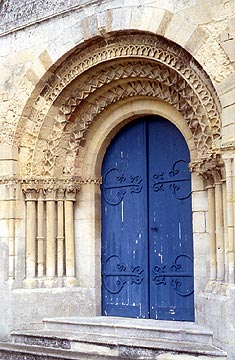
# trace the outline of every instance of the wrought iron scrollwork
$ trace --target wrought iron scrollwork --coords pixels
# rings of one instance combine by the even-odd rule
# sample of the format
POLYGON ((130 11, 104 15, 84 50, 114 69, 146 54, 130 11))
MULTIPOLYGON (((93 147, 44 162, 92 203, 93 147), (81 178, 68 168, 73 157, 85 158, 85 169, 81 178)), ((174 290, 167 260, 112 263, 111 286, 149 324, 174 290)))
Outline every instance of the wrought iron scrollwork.
POLYGON ((182 187, 182 183, 186 182, 190 183, 190 176, 185 176, 185 172, 186 174, 189 172, 188 167, 188 163, 184 160, 178 160, 173 164, 172 168, 168 173, 166 176, 164 172, 154 174, 152 178, 153 182, 153 183, 152 187, 155 192, 164 191, 166 190, 166 185, 169 185, 169 187, 176 198, 176 199, 180 200, 184 200, 190 197, 191 193, 191 189, 185 193, 184 192, 184 187, 182 187))
POLYGON ((104 177, 103 183, 101 187, 103 191, 103 196, 106 202, 111 205, 116 205, 120 204, 124 197, 128 190, 131 193, 140 193, 142 189, 142 179, 139 175, 135 176, 130 175, 128 180, 124 174, 123 174, 119 168, 112 168, 108 170, 104 177))
POLYGON ((175 259, 172 265, 167 269, 167 265, 158 265, 154 266, 152 273, 153 276, 152 279, 155 285, 167 285, 167 278, 171 279, 170 284, 176 293, 181 296, 185 297, 190 295, 194 293, 193 286, 193 281, 189 281, 193 278, 193 262, 192 258, 188 255, 184 254, 179 254, 175 259))
POLYGON ((129 271, 127 266, 123 263, 118 255, 110 255, 105 261, 103 265, 103 270, 102 274, 103 284, 105 288, 109 293, 114 294, 118 294, 123 288, 128 281, 131 284, 141 284, 144 278, 143 276, 144 270, 139 266, 131 266, 131 268, 129 271))

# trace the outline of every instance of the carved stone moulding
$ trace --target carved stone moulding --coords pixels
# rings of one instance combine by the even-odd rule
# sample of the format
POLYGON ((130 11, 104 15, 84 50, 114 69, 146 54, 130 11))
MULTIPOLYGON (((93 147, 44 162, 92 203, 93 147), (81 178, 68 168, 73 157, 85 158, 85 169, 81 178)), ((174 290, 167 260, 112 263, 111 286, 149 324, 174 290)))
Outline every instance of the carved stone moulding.
MULTIPOLYGON (((197 109, 200 105, 196 98, 190 98, 185 96, 183 91, 178 91, 173 87, 166 87, 163 82, 151 81, 146 79, 136 80, 131 79, 130 81, 120 84, 116 84, 114 88, 109 87, 107 91, 103 89, 96 92, 92 98, 87 103, 82 106, 82 111, 77 110, 77 121, 68 125, 67 131, 70 131, 70 138, 67 146, 66 147, 68 150, 65 156, 64 167, 64 173, 69 174, 74 167, 74 162, 79 150, 80 145, 86 138, 86 134, 90 125, 106 108, 112 104, 117 103, 121 100, 140 96, 156 98, 166 101, 182 113, 194 137, 195 146, 202 155, 205 155, 210 148, 212 141, 211 135, 208 130, 209 126, 201 127, 200 122, 203 116, 202 114, 195 115, 197 109)), ((52 163, 54 157, 56 160, 59 156, 55 157, 53 153, 49 159, 45 158, 44 161, 52 163)))
POLYGON ((168 68, 164 65, 137 59, 132 59, 123 63, 119 63, 107 65, 102 68, 100 72, 95 71, 83 81, 81 80, 77 85, 75 90, 71 92, 71 96, 65 100, 60 108, 61 115, 56 118, 48 143, 49 145, 44 153, 43 166, 43 172, 47 175, 52 175, 53 169, 56 163, 66 164, 64 171, 65 174, 72 174, 74 166, 73 162, 79 150, 80 143, 84 143, 86 136, 85 134, 90 125, 105 108, 121 99, 137 96, 145 96, 162 99, 171 104, 184 115, 186 121, 193 134, 196 146, 201 154, 205 153, 210 148, 213 141, 208 121, 200 102, 195 93, 186 81, 182 78, 172 69, 168 68), (60 146, 67 135, 62 135, 63 131, 70 134, 70 139, 67 145, 60 146), (61 149, 68 149, 65 162, 60 160, 63 155, 61 149), (66 121, 62 120, 66 117, 66 121))
MULTIPOLYGON (((64 196, 64 194, 74 193, 75 194, 80 191, 81 187, 87 184, 91 184, 100 185, 102 181, 100 177, 81 177, 77 176, 73 177, 53 178, 40 178, 32 177, 22 178, 14 176, 15 177, 8 177, 2 176, 0 179, 0 185, 4 185, 7 187, 16 189, 18 187, 26 194, 27 192, 27 198, 29 198, 31 193, 32 197, 40 198, 40 196, 45 195, 49 192, 53 192, 57 195, 57 199, 64 196)), ((9 197, 12 197, 10 192, 9 197)), ((13 198, 15 200, 15 194, 13 198)))
POLYGON ((101 184, 101 178, 89 177, 83 177, 75 176, 73 177, 53 178, 49 177, 43 178, 39 178, 33 177, 18 179, 18 181, 21 185, 22 189, 25 193, 32 190, 38 193, 42 190, 46 195, 46 192, 51 191, 55 191, 59 194, 64 191, 69 192, 79 192, 82 185, 94 183, 92 184, 101 184))
POLYGON ((0 184, 11 185, 11 184, 13 185, 17 185, 19 182, 19 178, 15 176, 1 176, 0 179, 0 184))
POLYGON ((224 152, 227 151, 234 151, 235 149, 235 140, 230 141, 225 143, 222 143, 220 146, 220 150, 224 152))
MULTIPOLYGON (((48 145, 44 155, 43 164, 39 165, 39 173, 51 176, 56 162, 62 164, 63 160, 57 158, 56 152, 59 147, 62 154, 61 145, 65 130, 74 119, 77 108, 79 112, 79 118, 83 118, 82 122, 75 121, 80 129, 74 136, 80 142, 85 141, 83 128, 87 129, 95 119, 88 116, 86 106, 83 115, 81 111, 86 100, 107 84, 113 84, 119 79, 137 78, 157 80, 161 83, 168 83, 168 87, 175 89, 176 93, 180 93, 183 101, 178 101, 180 111, 191 102, 191 112, 195 115, 189 126, 195 127, 195 124, 199 123, 198 131, 194 131, 195 137, 201 132, 201 144, 206 148, 212 149, 214 140, 220 138, 220 111, 219 102, 216 96, 215 91, 208 77, 203 70, 185 50, 163 38, 155 35, 132 33, 126 35, 115 34, 115 36, 110 36, 106 42, 101 39, 77 50, 63 62, 50 78, 33 106, 30 120, 34 125, 31 135, 31 140, 28 146, 28 157, 27 161, 30 165, 26 174, 34 173, 31 169, 37 168, 37 150, 40 145, 39 136, 40 132, 43 128, 51 109, 59 108, 58 114, 52 114, 56 120, 47 140, 48 145), (73 92, 68 89, 77 83, 78 89, 73 92), (195 107, 196 102, 201 106, 195 107), (84 117, 90 120, 84 121, 84 117)), ((24 142, 24 127, 20 121, 15 137, 17 146, 24 142)), ((103 99, 99 98, 99 109, 105 109, 102 105, 103 99)), ((76 149, 72 146, 71 151, 77 151, 79 143, 76 149)), ((163 94, 165 89, 161 89, 163 94)))

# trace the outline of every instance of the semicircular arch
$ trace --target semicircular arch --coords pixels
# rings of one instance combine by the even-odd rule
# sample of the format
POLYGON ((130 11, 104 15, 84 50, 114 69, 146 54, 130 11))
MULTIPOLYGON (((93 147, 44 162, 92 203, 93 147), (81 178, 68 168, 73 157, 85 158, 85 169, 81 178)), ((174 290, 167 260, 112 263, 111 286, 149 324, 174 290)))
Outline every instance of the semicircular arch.
POLYGON ((82 159, 83 159, 80 172, 82 177, 87 178, 100 178, 102 161, 108 145, 122 127, 131 121, 144 116, 160 116, 165 118, 174 124, 180 131, 184 137, 190 152, 191 161, 197 158, 198 154, 193 137, 192 133, 185 120, 181 112, 174 107, 174 106, 163 100, 144 96, 138 96, 140 97, 128 98, 120 100, 118 104, 114 104, 102 112, 90 129, 87 139, 87 143, 81 154, 82 159))
MULTIPOLYGON (((84 51, 72 54, 55 72, 50 80, 50 85, 46 85, 35 103, 31 120, 33 126, 29 146, 23 149, 21 155, 24 165, 23 176, 54 176, 55 168, 67 161, 72 151, 75 160, 80 146, 84 146, 86 132, 99 114, 107 107, 123 98, 137 96, 146 96, 158 98, 167 101, 174 106, 182 113, 192 131, 196 147, 204 158, 215 146, 216 141, 220 136, 220 114, 219 103, 212 85, 207 76, 196 62, 187 52, 161 37, 147 34, 123 34, 110 38, 108 43, 94 44, 84 51)), ((21 128, 19 128, 15 139, 23 139, 24 135, 21 128)), ((74 175, 74 165, 69 173, 74 175)), ((61 175, 68 174, 65 170, 61 175)))

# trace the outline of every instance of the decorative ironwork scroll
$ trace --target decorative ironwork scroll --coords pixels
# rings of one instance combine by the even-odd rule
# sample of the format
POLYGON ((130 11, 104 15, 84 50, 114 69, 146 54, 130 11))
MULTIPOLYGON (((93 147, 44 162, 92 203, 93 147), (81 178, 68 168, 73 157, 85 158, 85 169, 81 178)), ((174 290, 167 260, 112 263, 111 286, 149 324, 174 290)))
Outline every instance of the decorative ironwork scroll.
POLYGON ((129 181, 126 177, 121 171, 120 169, 116 168, 112 168, 105 174, 103 183, 101 187, 103 191, 103 195, 106 202, 113 206, 120 204, 128 190, 132 193, 140 193, 143 187, 141 184, 142 180, 141 176, 129 176, 129 181))
POLYGON ((167 278, 171 279, 170 284, 177 294, 184 297, 191 295, 194 292, 193 287, 193 281, 186 281, 193 278, 193 260, 189 255, 181 254, 176 257, 172 266, 170 266, 168 270, 166 265, 160 265, 162 266, 157 265, 153 268, 152 275, 153 273, 152 281, 157 285, 167 285, 167 278))
POLYGON ((179 200, 184 200, 190 197, 191 193, 191 188, 189 192, 189 188, 182 185, 186 183, 190 184, 190 176, 187 176, 189 172, 188 167, 188 163, 184 160, 178 160, 173 164, 172 168, 167 175, 163 172, 161 173, 157 173, 153 175, 152 179, 154 183, 152 187, 155 192, 164 191, 166 190, 166 185, 171 190, 175 197, 179 200))
POLYGON ((144 278, 142 275, 144 271, 140 266, 131 266, 131 270, 128 270, 127 266, 123 263, 118 255, 112 255, 108 257, 103 265, 103 274, 102 272, 103 280, 103 284, 105 288, 109 293, 114 294, 118 294, 123 288, 128 281, 131 284, 135 283, 136 284, 141 284, 144 278))

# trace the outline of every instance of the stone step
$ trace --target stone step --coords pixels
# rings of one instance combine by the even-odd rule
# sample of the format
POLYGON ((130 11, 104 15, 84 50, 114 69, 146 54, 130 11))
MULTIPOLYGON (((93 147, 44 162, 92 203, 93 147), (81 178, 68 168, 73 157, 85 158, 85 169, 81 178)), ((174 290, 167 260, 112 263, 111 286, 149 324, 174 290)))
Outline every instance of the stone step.
POLYGON ((207 357, 204 359, 226 359, 226 354, 216 347, 210 344, 204 344, 196 342, 191 342, 175 341, 158 338, 153 339, 137 337, 135 338, 121 337, 117 335, 109 335, 97 334, 92 332, 86 333, 72 331, 44 330, 30 330, 26 331, 15 332, 12 334, 14 343, 21 345, 36 346, 52 348, 68 351, 93 354, 105 356, 117 356, 121 357, 126 354, 127 358, 134 359, 142 358, 151 359, 155 359, 159 352, 165 353, 182 354, 186 354, 192 356, 202 356, 207 357))
POLYGON ((137 348, 132 348, 127 351, 127 349, 120 346, 118 349, 110 348, 110 353, 105 355, 100 353, 100 349, 94 349, 93 352, 85 351, 77 351, 70 349, 59 349, 21 344, 14 344, 0 343, 0 359, 3 360, 60 360, 64 359, 75 360, 115 360, 141 359, 170 360, 226 360, 226 356, 206 355, 182 354, 175 354, 169 351, 165 352, 153 351, 146 349, 145 352, 139 352, 137 348))
POLYGON ((44 328, 48 330, 53 330, 74 331, 77 333, 86 333, 101 334, 105 336, 116 335, 120 337, 129 338, 163 339, 172 341, 195 342, 205 344, 212 344, 213 340, 213 332, 202 326, 200 326, 192 322, 165 321, 146 319, 136 319, 112 317, 104 317, 85 317, 63 318, 56 318, 44 319, 44 328))
MULTIPOLYGON (((109 359, 149 359, 174 360, 178 355, 182 356, 178 360, 226 360, 226 353, 214 346, 212 332, 205 328, 194 323, 136 319, 121 318, 113 317, 91 317, 89 318, 63 318, 45 319, 43 328, 39 330, 22 330, 12 333, 13 346, 15 352, 23 351, 26 357, 11 357, 18 360, 38 359, 36 354, 41 354, 40 359, 100 359, 104 360, 109 359), (47 351, 49 355, 46 357, 47 351), (28 354, 32 354, 31 358, 28 354)), ((0 346, 0 356, 3 351, 0 346)))
POLYGON ((63 360, 61 359, 68 360, 100 360, 117 360, 121 357, 112 356, 108 356, 98 355, 97 352, 90 353, 86 351, 85 352, 51 348, 40 346, 32 346, 23 344, 5 343, 0 343, 0 360, 63 360))

